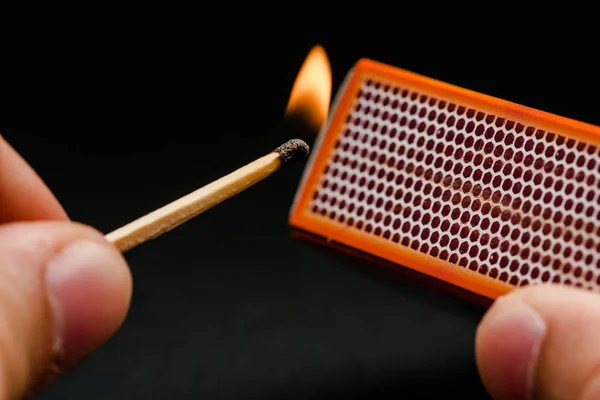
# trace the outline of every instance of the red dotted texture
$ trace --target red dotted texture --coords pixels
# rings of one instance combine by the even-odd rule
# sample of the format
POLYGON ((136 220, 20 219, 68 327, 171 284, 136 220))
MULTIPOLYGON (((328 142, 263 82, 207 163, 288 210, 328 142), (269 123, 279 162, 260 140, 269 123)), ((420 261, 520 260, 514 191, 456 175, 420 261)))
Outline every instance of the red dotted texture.
POLYGON ((566 137, 559 132, 548 132, 520 121, 510 120, 412 91, 367 80, 362 85, 311 202, 311 211, 343 224, 454 264, 456 268, 465 268, 515 286, 551 282, 597 290, 600 286, 600 158, 596 146, 566 137))

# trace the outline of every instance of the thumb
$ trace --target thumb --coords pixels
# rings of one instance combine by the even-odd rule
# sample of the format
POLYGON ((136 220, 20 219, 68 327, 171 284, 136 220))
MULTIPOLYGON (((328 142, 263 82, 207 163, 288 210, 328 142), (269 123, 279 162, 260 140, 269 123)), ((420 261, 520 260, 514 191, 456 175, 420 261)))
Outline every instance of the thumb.
POLYGON ((131 276, 123 257, 101 234, 90 228, 69 222, 24 222, 0 226, 0 399, 20 398, 40 389, 61 374, 78 364, 83 358, 102 344, 118 329, 126 316, 131 294, 131 276))
POLYGON ((600 398, 600 296, 584 290, 555 285, 541 285, 519 289, 497 300, 482 321, 476 334, 476 358, 483 382, 494 399, 575 399, 579 400, 600 398))

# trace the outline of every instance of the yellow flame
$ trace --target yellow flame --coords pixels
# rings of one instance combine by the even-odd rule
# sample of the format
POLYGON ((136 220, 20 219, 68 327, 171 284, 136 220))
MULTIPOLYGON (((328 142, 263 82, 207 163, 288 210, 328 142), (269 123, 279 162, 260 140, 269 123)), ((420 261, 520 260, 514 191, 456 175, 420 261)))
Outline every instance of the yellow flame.
POLYGON ((309 123, 319 129, 326 120, 329 110, 332 85, 331 69, 327 55, 323 47, 318 45, 311 49, 300 70, 292 89, 286 110, 286 115, 295 114, 301 114, 307 118, 309 123))

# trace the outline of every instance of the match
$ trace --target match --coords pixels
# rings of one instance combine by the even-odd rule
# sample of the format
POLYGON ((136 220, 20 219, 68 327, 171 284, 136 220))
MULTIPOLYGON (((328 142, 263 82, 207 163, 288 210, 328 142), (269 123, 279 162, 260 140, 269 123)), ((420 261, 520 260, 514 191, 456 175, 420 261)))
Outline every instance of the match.
POLYGON ((303 141, 299 139, 292 139, 278 147, 268 154, 211 183, 154 211, 104 236, 108 241, 116 245, 121 252, 125 252, 174 228, 208 210, 216 205, 261 181, 283 167, 305 158, 309 152, 309 146, 303 141))

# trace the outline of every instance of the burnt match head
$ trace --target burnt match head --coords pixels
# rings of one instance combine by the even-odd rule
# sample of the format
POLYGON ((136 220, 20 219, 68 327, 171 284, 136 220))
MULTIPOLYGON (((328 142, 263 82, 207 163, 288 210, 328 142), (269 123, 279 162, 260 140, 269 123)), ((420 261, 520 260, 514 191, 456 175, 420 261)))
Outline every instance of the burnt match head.
POLYGON ((307 156, 310 150, 309 146, 303 141, 299 139, 292 139, 276 148, 274 152, 278 153, 283 164, 290 164, 307 156))

